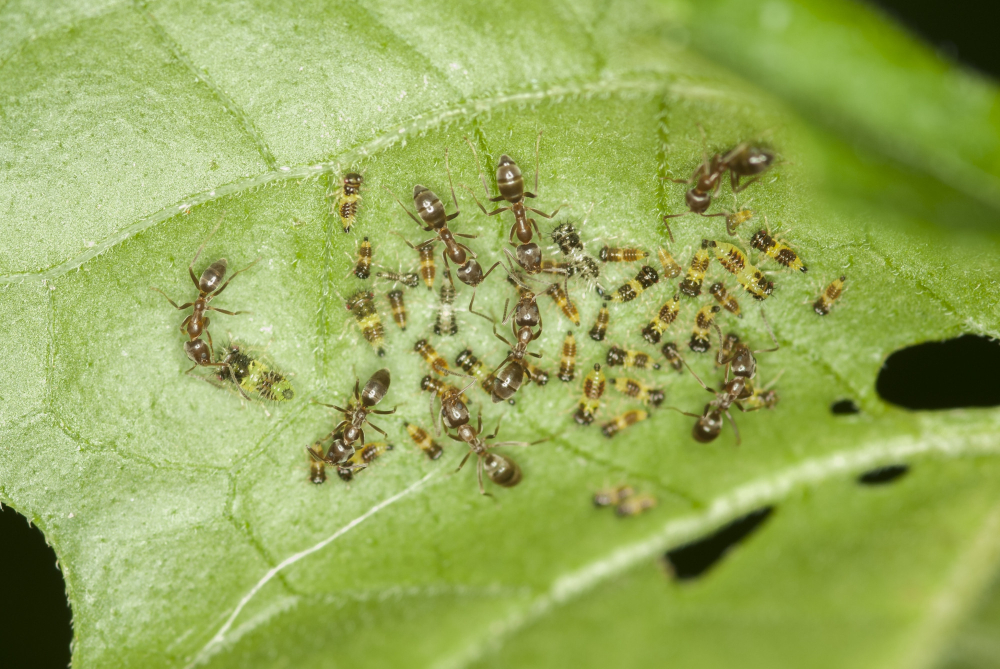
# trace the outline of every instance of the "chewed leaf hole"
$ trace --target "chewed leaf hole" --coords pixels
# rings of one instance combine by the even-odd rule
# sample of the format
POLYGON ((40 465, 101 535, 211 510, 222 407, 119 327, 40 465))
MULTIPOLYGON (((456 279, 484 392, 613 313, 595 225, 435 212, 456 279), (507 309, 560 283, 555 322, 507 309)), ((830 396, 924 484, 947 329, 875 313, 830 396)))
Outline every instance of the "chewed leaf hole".
POLYGON ((698 540, 666 552, 664 559, 675 579, 679 581, 695 579, 701 576, 720 560, 732 549, 761 526, 774 510, 774 506, 767 506, 756 510, 729 523, 710 535, 698 540))
POLYGON ((860 413, 861 409, 852 399, 841 399, 833 403, 830 408, 831 412, 835 415, 848 415, 860 413))
POLYGON ((70 644, 72 639, 71 612, 67 601, 65 585, 61 571, 57 567, 55 553, 47 544, 41 531, 28 523, 26 518, 10 508, 0 504, 0 594, 0 667, 30 667, 66 669, 70 661, 70 644))
POLYGON ((1000 341, 977 335, 964 335, 957 338, 940 342, 929 342, 901 349, 891 354, 881 369, 876 382, 876 392, 886 401, 908 409, 923 410, 1000 406, 1000 384, 995 383, 1000 371, 1000 341))
POLYGON ((895 481, 904 475, 909 471, 909 466, 904 464, 896 464, 876 468, 863 473, 858 478, 858 482, 865 485, 884 485, 895 481))

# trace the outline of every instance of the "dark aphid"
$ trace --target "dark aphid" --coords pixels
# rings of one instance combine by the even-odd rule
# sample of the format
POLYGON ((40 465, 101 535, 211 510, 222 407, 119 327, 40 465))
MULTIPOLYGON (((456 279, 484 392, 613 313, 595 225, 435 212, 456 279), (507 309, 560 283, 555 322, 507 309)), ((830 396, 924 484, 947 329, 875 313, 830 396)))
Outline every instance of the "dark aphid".
POLYGON ((651 358, 646 354, 639 351, 623 349, 617 346, 612 346, 609 350, 606 357, 606 362, 609 367, 622 366, 629 368, 642 369, 652 369, 656 370, 660 369, 659 363, 653 363, 651 358))
POLYGON ((419 449, 431 460, 436 460, 440 458, 443 453, 443 448, 434 440, 430 436, 425 430, 416 425, 404 421, 404 425, 411 438, 419 449))
POLYGON ((691 338, 689 344, 691 350, 698 353, 703 353, 708 351, 711 347, 710 338, 710 332, 714 324, 715 315, 720 311, 720 307, 716 305, 705 305, 697 312, 691 338))
POLYGON ((341 465, 354 454, 353 444, 360 439, 361 447, 365 444, 364 426, 366 425, 387 437, 385 431, 369 421, 368 414, 387 415, 395 413, 395 407, 391 410, 378 410, 374 408, 387 394, 391 379, 389 370, 383 368, 375 372, 361 390, 359 380, 356 380, 352 400, 347 408, 321 403, 316 403, 334 409, 344 414, 344 419, 334 427, 329 436, 333 441, 325 460, 328 465, 341 465), (337 436, 342 430, 342 436, 337 436))
POLYGON ((653 508, 657 505, 657 501, 655 497, 646 493, 632 496, 619 503, 615 511, 619 517, 627 517, 639 515, 645 511, 653 508))
POLYGON ((226 367, 226 363, 212 361, 214 346, 208 327, 210 320, 207 314, 208 310, 227 315, 238 315, 245 312, 240 311, 234 312, 211 306, 210 302, 227 288, 230 282, 239 274, 256 264, 259 259, 231 275, 229 279, 225 280, 228 264, 225 258, 215 261, 197 277, 193 271, 193 267, 204 248, 215 232, 215 228, 207 239, 202 243, 188 267, 189 276, 199 293, 195 301, 179 305, 157 287, 150 288, 160 293, 178 310, 194 309, 182 322, 179 330, 190 338, 184 345, 186 356, 195 363, 188 372, 198 366, 222 368, 226 367), (203 334, 208 338, 207 344, 200 339, 203 334))
POLYGON ((574 257, 584 253, 584 247, 578 232, 575 227, 571 222, 565 222, 560 224, 551 232, 550 236, 553 241, 559 248, 562 254, 566 256, 574 257))
POLYGON ((655 269, 647 265, 643 265, 635 278, 619 287, 614 293, 607 295, 598 286, 598 292, 606 301, 623 302, 628 302, 633 300, 646 290, 659 281, 659 277, 655 269))
POLYGON ((709 266, 711 257, 707 249, 708 245, 707 240, 703 240, 701 248, 697 250, 692 258, 690 267, 684 279, 679 286, 679 291, 690 297, 697 297, 701 292, 701 288, 704 278, 709 266))
POLYGON ((607 438, 612 438, 621 431, 639 422, 646 420, 649 415, 647 411, 643 410, 630 410, 615 417, 610 421, 602 426, 602 434, 607 438))
POLYGON ((460 396, 464 402, 464 395, 462 391, 455 386, 435 377, 426 374, 421 381, 421 390, 433 393, 441 399, 449 395, 460 396))
POLYGON ((594 324, 589 333, 589 336, 596 341, 603 341, 606 336, 609 320, 609 311, 606 306, 602 306, 598 313, 594 324))
POLYGON ((808 270, 797 253, 783 242, 774 239, 763 229, 755 233, 750 240, 750 246, 766 254, 766 255, 785 267, 803 272, 808 270))
POLYGON ((430 343, 425 339, 420 339, 414 344, 414 349, 430 366, 435 373, 443 375, 447 374, 448 364, 445 359, 441 357, 430 343))
POLYGON ((624 263, 637 262, 643 260, 649 256, 648 252, 643 250, 632 248, 616 248, 605 245, 599 252, 599 259, 603 262, 626 262, 624 263))
POLYGON ((330 214, 337 217, 341 222, 344 233, 348 233, 354 224, 361 201, 360 192, 363 181, 362 175, 355 173, 347 173, 340 180, 339 185, 331 176, 325 196, 330 205, 330 214))
POLYGON ((531 442, 500 442, 493 444, 485 443, 495 438, 499 432, 500 422, 498 421, 495 431, 490 435, 482 438, 482 416, 480 411, 478 418, 478 428, 473 428, 468 423, 459 427, 456 435, 447 435, 453 440, 465 443, 469 446, 469 451, 463 459, 456 471, 461 470, 468 459, 474 453, 477 457, 477 475, 481 494, 486 494, 482 478, 484 472, 492 482, 503 487, 514 487, 522 480, 522 471, 515 461, 508 457, 491 451, 490 449, 505 445, 532 445, 546 440, 531 442))
POLYGON ((337 472, 339 477, 347 483, 352 480, 356 472, 366 468, 375 460, 387 451, 394 450, 394 445, 383 441, 366 444, 357 450, 345 463, 337 465, 337 472))
POLYGON ((602 489, 594 493, 593 498, 594 507, 604 507, 616 505, 635 494, 634 489, 628 485, 620 485, 618 486, 602 489))
POLYGON ((371 291, 363 290, 351 296, 346 303, 347 308, 351 310, 365 338, 380 357, 385 356, 384 343, 384 329, 374 302, 374 295, 371 291))
POLYGON ((661 351, 668 362, 675 370, 679 372, 683 370, 684 364, 675 342, 669 341, 663 344, 661 351))
POLYGON ((647 405, 658 407, 665 400, 665 394, 663 390, 649 385, 639 379, 624 377, 619 377, 612 380, 613 387, 619 392, 627 396, 638 400, 647 405))
POLYGON ((716 299, 721 306, 739 318, 742 318, 740 306, 735 297, 730 294, 721 282, 715 282, 709 289, 710 294, 716 299))
POLYGON ((326 464, 323 459, 324 455, 324 449, 322 445, 322 441, 317 441, 305 450, 309 454, 310 464, 310 471, 309 478, 310 482, 318 485, 323 483, 327 480, 326 471, 326 464))
POLYGON ((393 290, 386 295, 389 302, 392 313, 393 320, 401 330, 406 330, 407 322, 407 313, 405 304, 403 291, 399 290, 393 290))
POLYGON ((561 350, 560 369, 558 376, 559 380, 565 382, 570 382, 575 378, 575 374, 577 347, 576 341, 572 331, 567 331, 561 350))
POLYGON ((581 425, 589 425, 593 422, 600 407, 600 400, 604 392, 606 384, 606 379, 600 364, 595 364, 593 370, 586 375, 583 382, 583 395, 579 403, 578 408, 574 415, 574 420, 581 425))
POLYGON ((676 320, 680 307, 680 301, 679 294, 675 294, 672 299, 664 303, 659 310, 654 318, 643 328, 641 332, 644 339, 651 344, 655 344, 659 342, 664 331, 676 320))
POLYGON ((394 282, 392 283, 401 283, 406 286, 412 288, 417 286, 421 278, 415 273, 405 273, 390 271, 376 272, 376 278, 394 282))
POLYGON ((522 360, 522 364, 528 380, 539 386, 545 386, 549 380, 549 373, 546 371, 534 365, 526 360, 522 360))
POLYGON ((844 284, 847 277, 842 275, 830 283, 819 297, 813 304, 813 308, 816 313, 821 316, 828 315, 835 302, 841 295, 844 289, 844 284))
POLYGON ((658 257, 661 264, 664 279, 670 279, 675 278, 680 275, 683 270, 670 253, 665 250, 667 249, 660 248, 658 251, 658 257))
POLYGON ((452 336, 458 333, 458 324, 455 316, 454 303, 456 296, 456 292, 449 269, 445 268, 439 295, 439 305, 433 330, 437 336, 452 336))
POLYGON ((560 308, 565 316, 575 325, 579 327, 580 319, 578 309, 571 299, 568 294, 568 290, 558 283, 552 283, 545 292, 553 299, 560 308))
POLYGON ((492 394, 495 375, 488 373, 484 367, 482 362, 475 356, 471 350, 467 348, 459 353, 456 359, 456 364, 467 374, 474 376, 478 381, 481 388, 488 394, 492 394))
POLYGON ((373 248, 367 237, 364 237, 358 248, 356 263, 352 272, 357 278, 364 280, 370 278, 370 273, 373 255, 373 248))

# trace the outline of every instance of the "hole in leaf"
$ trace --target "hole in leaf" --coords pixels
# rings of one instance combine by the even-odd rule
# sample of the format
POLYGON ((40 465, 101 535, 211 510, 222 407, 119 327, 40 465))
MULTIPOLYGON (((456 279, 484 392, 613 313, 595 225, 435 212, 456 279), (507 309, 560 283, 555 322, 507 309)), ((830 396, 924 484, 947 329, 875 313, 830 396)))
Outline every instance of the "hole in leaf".
POLYGON ((41 531, 28 523, 26 518, 10 508, 0 505, 0 598, 0 667, 32 667, 65 669, 70 663, 70 645, 72 638, 71 613, 67 600, 64 580, 57 566, 55 553, 46 543, 41 531))
POLYGON ((664 557, 676 580, 688 580, 700 577, 739 543, 756 530, 773 512, 774 506, 767 506, 756 510, 727 524, 709 536, 666 552, 664 557))
POLYGON ((889 465, 873 469, 863 473, 858 478, 858 482, 865 485, 884 485, 895 481, 904 475, 909 471, 909 466, 904 464, 897 464, 895 465, 889 465))
POLYGON ((848 415, 860 413, 860 408, 852 399, 842 399, 832 403, 830 410, 835 415, 848 415))
POLYGON ((940 342, 928 342, 898 350, 888 357, 876 380, 876 392, 886 401, 908 409, 925 410, 1000 406, 1000 384, 995 383, 1000 371, 1000 342, 976 335, 964 335, 957 338, 940 342))

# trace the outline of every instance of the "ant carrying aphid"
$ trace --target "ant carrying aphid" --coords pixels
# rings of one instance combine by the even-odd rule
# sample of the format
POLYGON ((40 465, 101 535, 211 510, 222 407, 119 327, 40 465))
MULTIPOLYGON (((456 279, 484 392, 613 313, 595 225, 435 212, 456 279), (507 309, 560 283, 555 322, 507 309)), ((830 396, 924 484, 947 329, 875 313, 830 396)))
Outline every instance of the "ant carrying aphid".
MULTIPOLYGON (((185 318, 180 327, 181 332, 188 335, 189 339, 184 345, 185 351, 189 359, 195 363, 188 372, 199 366, 210 367, 229 367, 225 362, 212 362, 214 345, 208 328, 210 320, 206 312, 213 311, 228 315, 238 315, 248 312, 240 311, 235 312, 211 306, 210 302, 224 291, 235 277, 259 262, 259 258, 231 275, 229 279, 225 280, 228 264, 226 259, 222 258, 212 263, 202 273, 200 278, 195 275, 193 268, 205 246, 215 233, 219 226, 217 225, 199 248, 188 267, 189 275, 199 293, 195 301, 179 305, 156 286, 150 289, 161 293, 178 311, 193 308, 192 313, 185 318), (200 339, 203 333, 208 339, 207 344, 200 339)), ((234 383, 239 386, 234 377, 234 383)), ((246 394, 240 389, 241 394, 246 394)))
POLYGON ((436 237, 416 245, 404 240, 412 248, 419 251, 427 244, 443 243, 445 248, 442 254, 447 269, 449 260, 457 266, 456 274, 461 282, 474 288, 473 294, 469 307, 469 312, 476 313, 472 307, 476 293, 476 289, 500 263, 496 262, 484 273, 476 258, 476 254, 467 246, 456 241, 456 237, 475 239, 476 235, 453 233, 448 226, 448 222, 459 216, 460 212, 452 181, 448 153, 446 149, 445 159, 455 211, 451 214, 446 214, 444 205, 435 193, 421 185, 415 185, 413 193, 414 206, 419 214, 419 218, 407 209, 395 195, 388 191, 411 219, 426 232, 434 232, 436 237))
POLYGON ((389 370, 384 368, 374 372, 362 390, 358 379, 355 385, 352 400, 347 408, 316 402, 314 403, 334 409, 344 414, 344 418, 330 433, 331 438, 343 427, 343 435, 339 438, 335 438, 324 460, 327 464, 336 465, 346 462, 355 452, 354 443, 360 439, 360 445, 364 447, 365 441, 364 424, 387 437, 385 431, 369 421, 368 414, 387 415, 395 413, 395 407, 391 410, 377 410, 373 408, 387 395, 391 379, 389 370))
POLYGON ((484 472, 493 483, 507 488, 516 486, 522 479, 521 469, 513 459, 489 450, 500 446, 511 445, 531 446, 546 441, 545 439, 533 442, 511 441, 489 444, 485 443, 497 437, 500 427, 500 419, 493 434, 482 437, 482 416, 481 411, 478 416, 478 425, 475 429, 466 424, 459 427, 456 435, 447 435, 453 440, 465 443, 469 446, 469 451, 463 459, 456 471, 460 471, 470 456, 477 455, 477 475, 481 494, 486 495, 482 477, 484 472))

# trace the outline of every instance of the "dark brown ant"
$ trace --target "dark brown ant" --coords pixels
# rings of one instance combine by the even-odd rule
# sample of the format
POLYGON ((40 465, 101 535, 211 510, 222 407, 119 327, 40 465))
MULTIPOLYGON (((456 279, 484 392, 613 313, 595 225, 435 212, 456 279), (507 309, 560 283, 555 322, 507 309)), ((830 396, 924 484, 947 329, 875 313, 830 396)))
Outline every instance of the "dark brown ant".
MULTIPOLYGON (((489 202, 494 203, 506 201, 510 204, 490 212, 476 199, 477 204, 485 215, 493 216, 509 210, 514 214, 515 221, 510 230, 509 241, 512 245, 515 234, 521 245, 527 245, 531 242, 534 232, 541 233, 534 219, 528 216, 529 211, 548 219, 553 218, 561 207, 549 214, 525 205, 524 198, 537 198, 536 193, 524 191, 524 180, 519 166, 507 154, 503 154, 499 159, 496 171, 496 179, 499 196, 490 198, 490 192, 476 151, 470 140, 466 137, 467 142, 475 157, 480 178, 489 202)), ((535 191, 538 191, 540 137, 543 133, 539 132, 536 141, 535 191)), ((520 246, 517 254, 521 256, 520 246)))
POLYGON ((478 427, 474 429, 470 425, 466 424, 458 428, 457 435, 447 435, 452 439, 469 445, 469 451, 462 460, 456 472, 461 470, 470 456, 474 454, 477 456, 477 474, 480 493, 486 495, 482 477, 484 470, 490 480, 496 484, 507 488, 516 486, 522 480, 522 473, 520 468, 514 460, 501 454, 490 452, 490 450, 499 446, 512 445, 530 446, 547 440, 545 439, 534 442, 515 441, 499 442, 491 445, 485 442, 496 438, 500 428, 500 420, 492 434, 482 437, 482 416, 481 411, 478 416, 478 427))
POLYGON ((532 340, 537 339, 541 336, 543 328, 541 312, 537 304, 537 294, 530 290, 526 283, 506 266, 504 268, 508 273, 508 281, 518 289, 519 299, 510 312, 507 310, 510 302, 509 297, 505 302, 501 324, 505 325, 513 318, 512 329, 514 336, 518 337, 518 332, 522 327, 538 328, 537 332, 532 331, 532 340))
POLYGON ((476 258, 476 254, 467 246, 456 241, 456 237, 473 239, 478 236, 452 232, 447 224, 459 215, 460 211, 453 185, 447 149, 445 155, 446 168, 448 173, 450 189, 455 207, 455 213, 446 214, 444 205, 435 193, 419 184, 415 185, 413 193, 414 206, 419 214, 419 218, 406 208, 403 204, 392 192, 387 190, 408 215, 425 231, 436 233, 436 237, 416 245, 404 240, 412 248, 418 251, 428 245, 440 241, 446 247, 442 253, 447 269, 449 260, 457 266, 456 275, 462 283, 474 288, 469 308, 470 312, 477 313, 472 308, 476 293, 476 289, 500 263, 496 262, 484 273, 476 258))
POLYGON ((493 403, 507 400, 515 394, 522 384, 524 376, 524 368, 522 363, 526 354, 540 359, 540 354, 527 351, 527 347, 535 336, 529 326, 523 326, 514 330, 516 344, 513 344, 497 332, 495 322, 493 328, 494 335, 510 348, 510 353, 493 372, 496 376, 491 397, 493 403))
POLYGON ((363 428, 365 424, 387 437, 387 433, 368 419, 369 414, 386 415, 395 413, 395 407, 391 410, 379 410, 373 409, 384 397, 388 391, 391 379, 389 370, 384 368, 374 372, 362 390, 358 379, 353 390, 353 399, 346 409, 336 405, 317 403, 343 413, 345 418, 331 431, 331 436, 337 433, 343 427, 343 437, 334 440, 324 460, 329 464, 336 465, 344 463, 353 455, 355 450, 353 444, 360 439, 360 444, 363 448, 365 441, 365 434, 363 428))
POLYGON ((722 160, 724 165, 730 172, 732 189, 734 193, 739 193, 755 181, 773 165, 776 156, 774 152, 768 148, 747 142, 743 142, 726 153, 722 160), (741 177, 753 177, 748 181, 740 185, 741 177))

